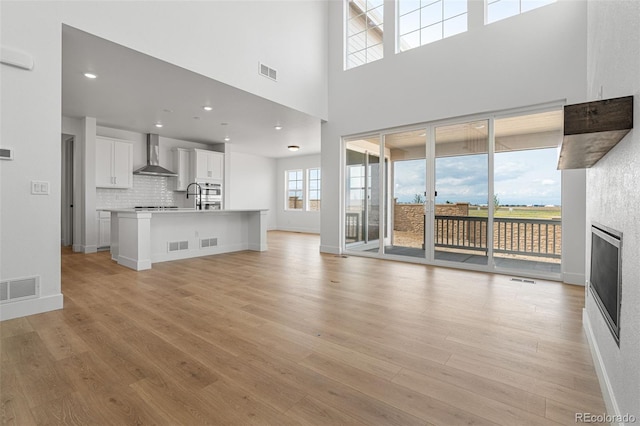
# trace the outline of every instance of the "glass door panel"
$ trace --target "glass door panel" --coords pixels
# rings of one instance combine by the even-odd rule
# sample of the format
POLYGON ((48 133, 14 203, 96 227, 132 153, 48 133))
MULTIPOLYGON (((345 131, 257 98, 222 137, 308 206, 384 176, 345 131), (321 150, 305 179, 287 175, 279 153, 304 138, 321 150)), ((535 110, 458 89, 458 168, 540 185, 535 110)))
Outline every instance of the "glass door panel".
POLYGON ((383 197, 380 191, 380 176, 381 172, 379 150, 379 137, 375 137, 353 140, 346 143, 345 186, 345 246, 347 250, 377 252, 380 244, 380 202, 383 197))
POLYGON ((410 131, 387 134, 383 137, 385 150, 389 157, 389 166, 386 174, 385 185, 385 190, 390 194, 385 223, 385 239, 384 253, 388 254, 424 258, 425 254, 425 223, 426 171, 426 129, 419 129, 410 131))
POLYGON ((553 273, 560 274, 562 225, 561 220, 561 172, 556 168, 557 160, 557 148, 562 138, 562 109, 545 112, 495 119, 494 191, 494 259, 496 268, 553 273))
POLYGON ((489 141, 488 120, 471 122, 435 127, 435 205, 433 211, 433 219, 434 259, 478 265, 488 265, 488 242, 487 233, 488 227, 489 177, 488 154, 489 141))

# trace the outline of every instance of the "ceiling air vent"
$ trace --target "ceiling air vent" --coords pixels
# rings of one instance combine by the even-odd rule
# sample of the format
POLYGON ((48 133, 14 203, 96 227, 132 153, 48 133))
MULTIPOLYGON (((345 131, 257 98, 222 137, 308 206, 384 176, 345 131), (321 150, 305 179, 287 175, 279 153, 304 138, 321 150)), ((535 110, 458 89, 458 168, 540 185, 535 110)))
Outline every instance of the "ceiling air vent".
POLYGON ((259 63, 259 74, 270 79, 274 81, 277 81, 277 72, 276 70, 265 65, 261 63, 259 63))

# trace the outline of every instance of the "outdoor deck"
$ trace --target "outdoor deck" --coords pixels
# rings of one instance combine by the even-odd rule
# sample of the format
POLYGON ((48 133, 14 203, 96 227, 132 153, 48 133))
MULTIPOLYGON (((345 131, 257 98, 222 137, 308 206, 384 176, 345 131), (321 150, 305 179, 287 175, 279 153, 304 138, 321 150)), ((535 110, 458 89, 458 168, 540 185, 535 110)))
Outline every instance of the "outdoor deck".
MULTIPOLYGON (((493 257, 497 268, 530 271, 554 273, 561 273, 561 268, 559 263, 552 263, 541 260, 534 260, 493 257)), ((435 260, 449 261, 477 265, 487 265, 487 257, 483 255, 460 253, 443 250, 435 250, 435 260)), ((421 248, 397 246, 389 246, 385 247, 385 254, 405 256, 419 258, 425 258, 425 251, 421 248)), ((370 249, 369 251, 377 251, 377 249, 370 249)))

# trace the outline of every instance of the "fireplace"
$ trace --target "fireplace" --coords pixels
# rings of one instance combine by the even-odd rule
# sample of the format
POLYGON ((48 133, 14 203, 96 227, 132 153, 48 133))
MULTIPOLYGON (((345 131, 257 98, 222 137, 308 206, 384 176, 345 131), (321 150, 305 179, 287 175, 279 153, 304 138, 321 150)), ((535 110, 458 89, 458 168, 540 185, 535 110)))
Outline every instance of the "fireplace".
POLYGON ((595 223, 592 226, 591 262, 589 288, 617 344, 619 345, 620 333, 621 282, 621 273, 622 233, 611 229, 599 224, 595 223))

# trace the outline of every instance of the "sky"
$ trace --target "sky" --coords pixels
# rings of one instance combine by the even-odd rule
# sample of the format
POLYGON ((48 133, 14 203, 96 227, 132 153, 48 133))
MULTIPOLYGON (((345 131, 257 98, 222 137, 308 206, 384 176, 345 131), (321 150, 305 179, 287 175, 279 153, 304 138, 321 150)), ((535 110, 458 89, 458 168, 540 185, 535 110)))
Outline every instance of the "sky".
MULTIPOLYGON (((557 149, 548 149, 496 153, 494 168, 494 188, 501 205, 561 205, 560 177, 560 171, 556 170, 557 162, 557 149)), ((438 193, 436 203, 455 202, 469 202, 473 204, 488 204, 488 158, 486 154, 470 156, 448 157, 436 159, 436 189, 438 193)), ((417 194, 423 194, 425 190, 425 160, 410 160, 395 162, 395 188, 394 197, 398 197, 398 202, 412 202, 417 194)))

